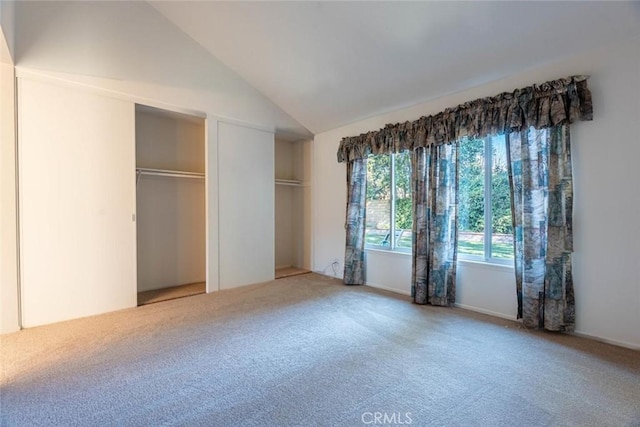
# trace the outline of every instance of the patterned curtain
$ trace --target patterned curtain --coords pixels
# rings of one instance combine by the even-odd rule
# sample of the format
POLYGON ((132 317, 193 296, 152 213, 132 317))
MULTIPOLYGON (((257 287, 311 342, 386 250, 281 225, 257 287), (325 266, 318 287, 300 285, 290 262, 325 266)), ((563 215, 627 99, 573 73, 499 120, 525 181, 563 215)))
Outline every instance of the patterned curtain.
POLYGON ((572 76, 499 94, 493 97, 477 99, 445 110, 434 115, 421 117, 417 120, 387 125, 382 129, 342 139, 337 154, 338 162, 347 162, 373 154, 397 153, 406 150, 412 151, 421 147, 454 143, 464 136, 482 138, 488 135, 503 134, 526 131, 531 126, 540 129, 576 122, 592 120, 593 115, 591 94, 587 86, 587 76, 572 76))
POLYGON ((556 331, 572 331, 575 323, 575 307, 571 267, 572 237, 572 205, 573 193, 569 125, 561 125, 546 129, 537 130, 533 128, 520 132, 511 133, 507 139, 509 162, 509 174, 512 196, 515 245, 515 265, 518 305, 518 318, 522 318, 525 326, 556 331))
POLYGON ((361 285, 365 283, 365 253, 364 249, 365 237, 366 211, 366 158, 353 160, 347 163, 347 203, 345 229, 346 229, 346 241, 344 271, 344 283, 350 285, 361 285))
POLYGON ((457 141, 463 137, 481 137, 498 134, 508 135, 509 172, 512 195, 515 242, 515 261, 519 315, 525 325, 561 331, 574 330, 575 313, 571 265, 572 239, 572 178, 568 125, 576 121, 591 121, 593 117, 591 93, 587 86, 588 76, 576 75, 502 93, 493 97, 477 99, 416 120, 387 125, 381 129, 341 139, 336 160, 348 163, 347 238, 344 283, 364 284, 364 245, 366 173, 366 159, 368 155, 396 153, 407 150, 412 152, 414 212, 412 290, 414 302, 421 304, 450 305, 454 303, 457 248, 457 141))
POLYGON ((412 155, 413 206, 414 210, 412 254, 412 295, 415 303, 449 306, 455 302, 455 286, 457 247, 457 203, 458 199, 457 168, 457 144, 442 145, 417 148, 412 155))

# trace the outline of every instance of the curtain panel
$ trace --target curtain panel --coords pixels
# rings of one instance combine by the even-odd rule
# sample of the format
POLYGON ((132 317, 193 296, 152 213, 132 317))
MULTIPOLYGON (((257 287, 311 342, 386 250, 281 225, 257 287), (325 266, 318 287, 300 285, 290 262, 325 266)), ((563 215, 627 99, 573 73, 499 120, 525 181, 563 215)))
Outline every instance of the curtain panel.
POLYGON ((457 248, 457 207, 458 203, 457 166, 457 143, 416 149, 412 154, 413 208, 412 277, 411 293, 415 303, 445 306, 453 305, 455 301, 455 287, 457 248))
POLYGON ((366 158, 369 154, 383 154, 394 153, 417 148, 452 143, 463 137, 482 137, 495 134, 507 134, 524 131, 531 127, 541 129, 582 120, 592 120, 592 107, 591 94, 587 86, 587 76, 572 76, 518 89, 512 92, 505 92, 493 97, 483 98, 465 103, 431 116, 425 116, 415 121, 387 125, 382 129, 342 139, 337 154, 338 162, 349 162, 356 159, 366 158))
POLYGON ((525 326, 535 328, 543 328, 554 331, 573 331, 575 322, 575 305, 572 274, 571 255, 573 250, 572 227, 572 212, 573 190, 569 126, 564 125, 542 130, 532 129, 510 134, 507 139, 507 148, 514 231, 514 254, 518 308, 518 318, 522 318, 525 326))
POLYGON ((366 159, 357 159, 347 163, 347 197, 346 220, 345 224, 346 236, 344 271, 343 279, 345 284, 354 285, 361 285, 365 283, 365 253, 364 249, 365 241, 366 211, 366 159))

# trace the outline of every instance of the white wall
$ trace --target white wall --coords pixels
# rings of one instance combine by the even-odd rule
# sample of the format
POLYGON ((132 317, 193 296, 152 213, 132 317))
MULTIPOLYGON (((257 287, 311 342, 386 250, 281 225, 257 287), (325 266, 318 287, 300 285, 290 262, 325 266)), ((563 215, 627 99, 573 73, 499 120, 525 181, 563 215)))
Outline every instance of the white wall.
POLYGON ((219 121, 219 197, 220 238, 219 243, 220 263, 220 290, 274 279, 274 246, 274 137, 272 133, 219 121))
MULTIPOLYGON (((3 30, 0 34, 0 208, 0 302, 0 333, 12 332, 18 330, 19 326, 18 300, 17 253, 17 222, 16 199, 16 165, 15 92, 15 72, 10 50, 5 35, 5 22, 9 22, 9 14, 4 11, 5 3, 0 1, 1 19, 3 30)), ((10 24, 7 29, 11 28, 10 24)))
POLYGON ((291 134, 298 135, 297 139, 311 136, 308 131, 276 105, 223 64, 145 1, 28 1, 17 3, 15 8, 16 24, 15 63, 17 67, 41 71, 142 98, 207 113, 209 117, 213 116, 270 128, 282 135, 291 134))
MULTIPOLYGON (((204 282, 206 277, 206 251, 205 180, 146 175, 141 175, 137 182, 136 222, 137 226, 137 276, 138 292, 192 283, 204 282)), ((177 114, 169 114, 165 111, 138 107, 136 111, 136 167, 176 170, 205 173, 205 140, 203 119, 177 114)))
POLYGON ((20 231, 22 324, 28 327, 91 315, 136 306, 135 237, 135 172, 134 105, 130 103, 42 82, 20 79, 18 84, 19 102, 18 113, 19 139, 20 231))
MULTIPOLYGON (((594 122, 579 122, 572 126, 572 138, 574 177, 574 228, 575 250, 573 267, 576 299, 576 329, 578 333, 634 348, 640 348, 640 271, 638 267, 640 231, 636 221, 640 216, 640 198, 637 186, 640 176, 637 160, 640 156, 640 86, 637 81, 640 74, 640 41, 632 40, 527 71, 509 78, 399 111, 375 117, 317 135, 314 141, 314 243, 314 270, 322 270, 336 257, 344 259, 345 164, 337 164, 336 153, 341 138, 381 128, 386 124, 416 119, 423 115, 433 114, 467 101, 573 74, 588 74, 594 104, 594 122)), ((460 263, 457 302, 462 306, 510 318, 516 315, 515 285, 509 271, 499 267, 492 270, 469 263, 460 263)), ((410 260, 397 256, 368 252, 367 283, 405 293, 410 290, 410 260)))

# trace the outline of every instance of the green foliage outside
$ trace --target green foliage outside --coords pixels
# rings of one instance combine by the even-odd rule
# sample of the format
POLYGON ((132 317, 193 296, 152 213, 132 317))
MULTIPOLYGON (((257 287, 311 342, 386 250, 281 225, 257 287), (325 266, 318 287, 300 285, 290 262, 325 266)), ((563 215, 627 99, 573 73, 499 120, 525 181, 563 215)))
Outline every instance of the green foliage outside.
POLYGON ((390 155, 376 155, 368 157, 367 162, 367 179, 366 196, 367 200, 389 200, 391 196, 390 187, 391 180, 390 173, 390 155))
MULTIPOLYGON (((483 232, 485 227, 484 220, 484 189, 485 185, 484 170, 485 159, 484 152, 484 141, 480 139, 463 139, 459 145, 459 230, 474 232, 483 232)), ((504 151, 504 147, 494 143, 492 147, 493 162, 492 167, 492 203, 491 208, 493 220, 493 232, 501 234, 512 234, 512 222, 509 184, 507 166, 504 151)))
MULTIPOLYGON (((485 230, 484 216, 485 156, 484 139, 465 139, 460 142, 458 151, 459 171, 459 228, 461 232, 481 233, 485 230)), ((510 195, 505 146, 494 141, 492 145, 492 200, 493 234, 512 235, 512 225, 510 195)), ((411 160, 409 152, 394 155, 395 166, 396 207, 395 228, 402 233, 398 238, 399 243, 407 239, 410 247, 410 234, 400 230, 410 230, 412 226, 413 211, 411 195, 411 160)), ((367 200, 391 200, 391 155, 377 155, 367 158, 367 200)), ((491 256, 501 258, 511 258, 513 253, 513 243, 494 242, 491 256)), ((483 242, 460 241, 460 252, 474 255, 483 255, 483 242)), ((367 243, 380 244, 386 234, 382 231, 375 232, 371 230, 366 239, 367 243)), ((389 229, 387 225, 379 228, 389 229)))
MULTIPOLYGON (((473 242, 462 240, 458 240, 458 253, 477 256, 484 256, 484 242, 473 242)), ((493 258, 508 259, 513 259, 513 252, 514 248, 513 243, 494 243, 491 248, 491 254, 493 258)))
POLYGON ((412 229, 413 220, 412 198, 406 198, 402 199, 396 199, 396 229, 412 229))
MULTIPOLYGON (((413 215, 412 210, 411 187, 411 161, 409 153, 405 152, 394 156, 395 161, 396 213, 396 220, 395 225, 396 229, 411 229, 413 215)), ((391 200, 391 156, 387 155, 376 155, 368 158, 367 163, 367 200, 391 200)))

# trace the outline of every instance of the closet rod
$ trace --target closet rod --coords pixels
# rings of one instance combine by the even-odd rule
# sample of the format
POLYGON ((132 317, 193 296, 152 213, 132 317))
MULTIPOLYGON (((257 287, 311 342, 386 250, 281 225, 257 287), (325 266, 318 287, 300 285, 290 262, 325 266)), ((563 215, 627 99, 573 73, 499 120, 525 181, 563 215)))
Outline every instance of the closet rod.
POLYGON ((202 179, 206 178, 204 173, 191 172, 172 170, 159 169, 143 168, 136 168, 136 187, 138 183, 141 175, 159 176, 174 177, 179 178, 202 179))
POLYGON ((187 178, 204 179, 206 175, 203 173, 192 172, 172 170, 157 169, 141 168, 137 168, 135 172, 139 175, 164 176, 171 177, 187 178))

